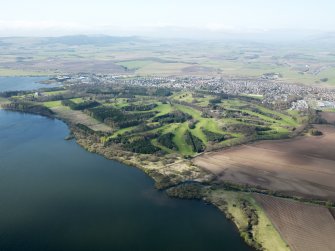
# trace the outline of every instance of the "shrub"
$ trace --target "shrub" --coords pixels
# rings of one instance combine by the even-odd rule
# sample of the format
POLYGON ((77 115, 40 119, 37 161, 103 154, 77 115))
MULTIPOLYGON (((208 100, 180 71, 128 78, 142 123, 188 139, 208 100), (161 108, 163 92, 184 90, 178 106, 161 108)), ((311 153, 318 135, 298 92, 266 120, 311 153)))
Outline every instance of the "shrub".
POLYGON ((205 147, 204 146, 203 142, 197 137, 193 135, 192 134, 190 131, 187 131, 185 135, 185 140, 188 145, 191 145, 193 151, 198 153, 203 152, 205 147))
POLYGON ((158 137, 158 142, 164 146, 170 149, 174 150, 178 150, 178 149, 177 145, 173 142, 173 139, 175 135, 172 133, 168 133, 164 134, 158 137))

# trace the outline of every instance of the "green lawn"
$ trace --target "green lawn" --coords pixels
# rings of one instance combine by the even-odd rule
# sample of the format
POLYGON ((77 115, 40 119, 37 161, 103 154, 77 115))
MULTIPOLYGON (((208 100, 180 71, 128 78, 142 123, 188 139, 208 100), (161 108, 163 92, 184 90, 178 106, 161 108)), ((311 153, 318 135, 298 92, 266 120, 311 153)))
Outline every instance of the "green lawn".
POLYGON ((59 95, 67 93, 67 91, 66 90, 62 90, 60 91, 51 91, 43 92, 44 95, 49 96, 59 95))
POLYGON ((160 116, 167 114, 173 111, 173 109, 171 105, 169 104, 159 104, 157 107, 152 110, 153 111, 157 111, 160 113, 156 114, 157 117, 160 116))
POLYGON ((78 104, 84 101, 83 98, 74 98, 70 100, 73 101, 73 102, 78 104))
MULTIPOLYGON (((162 125, 148 131, 144 131, 134 132, 130 137, 135 137, 149 133, 156 134, 155 138, 151 140, 152 143, 166 152, 170 153, 175 151, 162 146, 157 140, 158 135, 164 134, 170 132, 175 135, 173 141, 178 148, 178 153, 184 156, 193 156, 197 153, 193 151, 192 146, 187 144, 185 140, 186 131, 190 131, 192 135, 200 139, 206 147, 210 145, 203 130, 234 137, 215 144, 219 146, 225 147, 239 144, 245 135, 242 133, 234 133, 231 131, 223 131, 224 126, 239 124, 255 126, 260 122, 266 123, 270 130, 258 134, 258 139, 273 139, 287 137, 293 128, 299 125, 292 117, 299 118, 299 113, 289 111, 285 112, 286 114, 274 111, 257 104, 236 98, 222 101, 220 105, 226 110, 235 111, 238 115, 238 117, 225 118, 220 116, 211 118, 206 118, 202 117, 202 111, 190 105, 184 104, 175 104, 173 100, 178 100, 183 99, 184 102, 188 103, 193 100, 193 93, 184 91, 175 93, 173 96, 168 98, 168 102, 163 104, 160 99, 149 96, 136 96, 130 99, 126 98, 114 98, 111 103, 106 103, 105 106, 112 106, 120 109, 125 106, 132 105, 137 105, 158 104, 155 108, 149 111, 128 111, 127 114, 137 113, 156 112, 155 117, 164 115, 177 110, 189 115, 193 118, 183 123, 173 123, 162 125), (195 128, 191 129, 189 127, 192 121, 196 121, 195 128), (281 119, 277 119, 271 116, 275 116, 281 119)), ((117 130, 105 137, 107 138, 114 138, 118 135, 124 135, 140 127, 138 125, 117 130)), ((60 101, 52 101, 43 103, 47 108, 63 107, 60 101)), ((161 124, 157 122, 152 122, 153 117, 145 119, 144 123, 156 126, 161 124)), ((215 96, 207 95, 204 97, 199 97, 200 102, 207 102, 215 96)), ((73 98, 72 101, 76 103, 84 102, 84 98, 73 98)), ((55 95, 65 91, 56 91, 49 94, 55 95)))
POLYGON ((61 101, 51 101, 47 102, 43 102, 43 105, 49 108, 52 108, 62 106, 62 105, 61 101))
POLYGON ((194 119, 198 120, 198 123, 197 123, 195 128, 190 130, 193 135, 199 138, 203 141, 204 144, 207 144, 207 139, 205 135, 202 130, 202 128, 203 128, 209 131, 221 134, 225 133, 223 131, 219 129, 219 125, 217 121, 213 118, 204 118, 201 116, 201 112, 191 107, 186 106, 182 105, 174 105, 177 109, 192 116, 194 119))
POLYGON ((173 139, 174 143, 178 146, 179 152, 183 155, 193 155, 194 153, 191 146, 189 145, 185 142, 185 138, 184 136, 186 132, 188 129, 188 123, 186 122, 181 124, 180 124, 176 130, 174 131, 175 135, 175 136, 173 139))

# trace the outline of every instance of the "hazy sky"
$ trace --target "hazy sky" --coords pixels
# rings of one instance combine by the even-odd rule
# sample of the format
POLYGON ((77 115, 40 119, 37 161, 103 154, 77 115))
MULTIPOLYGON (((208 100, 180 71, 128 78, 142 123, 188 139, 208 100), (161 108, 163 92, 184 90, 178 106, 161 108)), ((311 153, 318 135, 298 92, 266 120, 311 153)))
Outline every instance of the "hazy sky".
POLYGON ((0 14, 0 35, 55 35, 77 33, 104 33, 114 35, 124 34, 133 35, 149 34, 159 28, 165 27, 197 29, 219 32, 249 32, 282 29, 289 29, 331 31, 335 30, 335 0, 229 0, 121 0, 117 1, 111 0, 16 0, 6 0, 1 3, 0 14))

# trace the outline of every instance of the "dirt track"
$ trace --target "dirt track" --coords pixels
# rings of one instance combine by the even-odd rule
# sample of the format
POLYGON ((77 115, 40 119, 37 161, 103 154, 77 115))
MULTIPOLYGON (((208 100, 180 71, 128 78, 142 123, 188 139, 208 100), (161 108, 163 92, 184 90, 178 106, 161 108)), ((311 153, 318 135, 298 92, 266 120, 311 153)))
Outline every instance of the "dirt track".
POLYGON ((262 206, 265 212, 284 239, 293 251, 333 251, 335 247, 335 221, 329 210, 329 209, 320 206, 310 205, 298 202, 273 197, 264 195, 254 195, 254 197, 258 203, 262 206))
POLYGON ((233 148, 219 152, 204 154, 194 159, 195 164, 217 175, 218 179, 239 184, 248 184, 265 188, 275 191, 280 191, 287 194, 303 196, 309 198, 329 199, 335 201, 335 127, 327 125, 319 125, 315 127, 325 134, 322 136, 311 136, 299 137, 291 140, 265 141, 233 148))

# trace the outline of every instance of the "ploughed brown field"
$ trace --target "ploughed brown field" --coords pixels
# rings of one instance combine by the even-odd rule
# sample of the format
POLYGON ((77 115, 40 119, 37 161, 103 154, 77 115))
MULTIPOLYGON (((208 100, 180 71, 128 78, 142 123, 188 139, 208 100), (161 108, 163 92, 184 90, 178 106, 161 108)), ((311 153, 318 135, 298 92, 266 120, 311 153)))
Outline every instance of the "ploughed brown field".
POLYGON ((333 251, 335 248, 335 221, 329 209, 319 206, 306 204, 289 200, 263 195, 255 194, 254 197, 258 203, 262 206, 268 216, 282 237, 293 251, 314 251, 318 250, 323 251, 333 251))
POLYGON ((328 123, 335 124, 335 112, 322 112, 321 115, 322 118, 326 120, 327 120, 328 123))
POLYGON ((286 194, 335 201, 335 127, 328 125, 315 125, 317 129, 323 132, 323 136, 303 136, 288 140, 268 141, 263 141, 247 145, 236 147, 218 152, 207 153, 195 158, 193 163, 215 174, 219 180, 232 182, 238 184, 247 184, 264 188, 274 191, 279 191, 286 194))

